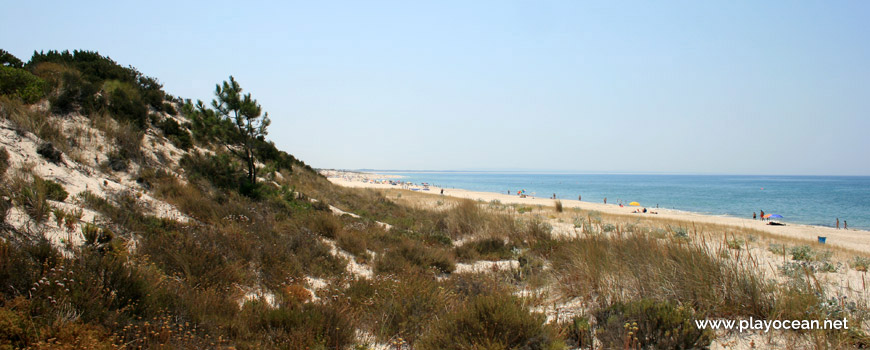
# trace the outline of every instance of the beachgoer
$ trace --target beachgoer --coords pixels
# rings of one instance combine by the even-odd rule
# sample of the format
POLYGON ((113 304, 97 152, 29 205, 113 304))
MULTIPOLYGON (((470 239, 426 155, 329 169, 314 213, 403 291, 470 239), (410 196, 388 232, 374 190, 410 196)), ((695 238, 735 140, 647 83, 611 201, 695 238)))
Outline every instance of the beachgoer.
POLYGON ((756 214, 754 211, 752 216, 753 218, 754 221, 756 218, 756 214))
POLYGON ((555 200, 556 199, 556 195, 554 192, 552 198, 553 199, 555 200))
POLYGON ((838 219, 837 217, 836 222, 836 228, 839 229, 840 229, 839 217, 838 219))
POLYGON ((578 195, 578 201, 582 201, 582 195, 578 195))
POLYGON ((604 204, 607 204, 607 199, 608 198, 604 197, 604 204))
POLYGON ((643 208, 643 213, 647 213, 647 208, 643 208))
POLYGON ((844 226, 844 230, 847 230, 847 222, 845 219, 843 222, 844 226))
POLYGON ((760 214, 759 214, 762 221, 764 221, 764 211, 762 210, 760 210, 760 214))
POLYGON ((444 195, 444 191, 443 187, 440 191, 440 194, 443 195, 444 195))

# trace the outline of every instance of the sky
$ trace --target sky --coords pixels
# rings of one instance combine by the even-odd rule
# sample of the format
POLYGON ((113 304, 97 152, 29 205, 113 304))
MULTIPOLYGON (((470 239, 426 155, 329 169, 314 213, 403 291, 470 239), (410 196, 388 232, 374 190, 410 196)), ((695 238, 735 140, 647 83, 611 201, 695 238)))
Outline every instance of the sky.
POLYGON ((160 80, 168 94, 210 102, 216 85, 233 75, 272 117, 269 137, 277 146, 316 168, 419 170, 501 170, 719 174, 870 175, 870 1, 372 1, 202 2, 148 1, 10 1, 0 15, 0 47, 27 61, 35 50, 93 50, 160 80))

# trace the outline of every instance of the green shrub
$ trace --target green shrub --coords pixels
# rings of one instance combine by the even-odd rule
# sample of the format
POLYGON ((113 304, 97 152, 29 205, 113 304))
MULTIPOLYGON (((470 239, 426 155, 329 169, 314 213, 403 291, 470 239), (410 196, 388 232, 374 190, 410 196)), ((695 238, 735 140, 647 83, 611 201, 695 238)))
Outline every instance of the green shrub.
POLYGON ((458 306, 454 311, 437 321, 433 326, 416 345, 415 348, 423 349, 560 349, 565 347, 556 338, 551 329, 544 325, 545 319, 543 315, 529 312, 518 298, 508 295, 497 294, 475 296, 465 304, 458 306))
POLYGON ((859 256, 855 256, 851 262, 850 261, 850 266, 857 271, 867 272, 868 271, 868 267, 870 267, 870 258, 859 256))
POLYGON ((467 260, 475 260, 479 259, 488 260, 501 260, 513 257, 513 253, 511 247, 501 238, 491 237, 493 238, 484 238, 465 243, 461 246, 456 248, 456 254, 460 259, 467 260))
POLYGON ((315 212, 309 223, 309 227, 314 233, 330 239, 335 239, 343 229, 341 221, 336 217, 330 213, 322 212, 315 212))
POLYGON ((35 76, 29 72, 23 69, 4 66, 0 66, 0 94, 5 95, 15 95, 27 104, 31 104, 36 102, 43 98, 48 85, 45 81, 35 76))
POLYGON ((184 155, 179 163, 185 170, 189 178, 194 179, 204 179, 216 187, 224 189, 238 189, 244 175, 236 162, 229 155, 224 153, 215 155, 203 155, 198 152, 195 152, 184 155))
POLYGON ((6 171, 9 167, 9 154, 5 147, 0 147, 0 179, 2 179, 6 172, 6 171))
POLYGON ((138 95, 135 90, 129 91, 128 89, 118 88, 108 93, 108 110, 112 116, 120 121, 131 123, 141 129, 146 127, 148 112, 147 108, 138 95))
POLYGON ((805 245, 803 246, 795 246, 790 249, 790 253, 792 257, 792 260, 805 261, 810 261, 814 259, 814 253, 811 247, 805 245))
POLYGON ((647 299, 625 303, 617 303, 609 307, 596 312, 596 318, 598 322, 598 328, 596 332, 604 348, 678 349, 708 348, 712 340, 712 333, 708 330, 699 330, 693 321, 703 316, 698 315, 690 308, 679 306, 666 302, 659 302, 647 299))
POLYGON ((248 302, 243 313, 255 313, 254 327, 268 336, 267 348, 284 347, 291 349, 344 349, 354 341, 354 330, 346 315, 331 306, 311 303, 284 305, 272 310, 261 302, 248 302))
POLYGON ((82 108, 82 113, 88 115, 97 110, 97 106, 101 104, 94 96, 99 90, 99 86, 83 79, 80 73, 74 70, 61 72, 59 92, 56 96, 50 99, 53 113, 62 114, 66 114, 74 111, 78 108, 82 108))
POLYGON ((12 54, 5 50, 0 49, 0 66, 16 68, 23 68, 23 62, 18 58, 12 54))
POLYGON ((568 340, 569 345, 573 346, 580 349, 592 348, 593 344, 594 334, 592 326, 588 317, 584 316, 575 316, 568 322, 559 325, 561 335, 568 340))
POLYGON ((732 239, 727 240, 726 244, 729 249, 736 250, 741 250, 742 248, 745 244, 744 240, 736 238, 732 239))
POLYGON ((768 250, 769 251, 774 254, 779 255, 785 255, 786 251, 786 247, 784 245, 780 244, 773 244, 773 243, 769 245, 768 250))
POLYGON ((62 202, 68 197, 68 193, 61 184, 51 180, 44 180, 45 187, 46 191, 46 199, 62 202))
POLYGON ((174 119, 170 118, 167 118, 157 124, 157 127, 163 131, 165 137, 171 141, 175 146, 183 150, 187 150, 191 147, 193 143, 191 135, 185 128, 174 119))
POLYGON ((38 224, 43 222, 50 216, 51 208, 47 201, 48 197, 48 192, 46 182, 37 176, 34 176, 32 180, 28 181, 20 177, 13 179, 13 184, 14 188, 13 199, 19 206, 23 207, 25 212, 31 220, 38 224))
POLYGON ((419 242, 408 239, 404 239, 395 247, 380 255, 375 266, 375 271, 379 273, 399 273, 410 270, 412 267, 416 267, 426 269, 432 268, 441 273, 452 273, 455 269, 455 263, 449 252, 443 249, 427 247, 419 242))

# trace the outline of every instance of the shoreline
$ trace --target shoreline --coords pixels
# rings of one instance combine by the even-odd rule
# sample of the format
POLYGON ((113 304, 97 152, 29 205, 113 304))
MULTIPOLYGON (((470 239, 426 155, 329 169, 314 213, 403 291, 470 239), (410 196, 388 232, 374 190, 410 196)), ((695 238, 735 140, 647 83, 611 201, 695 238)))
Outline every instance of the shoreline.
MULTIPOLYGON (((781 226, 768 225, 763 221, 724 215, 704 214, 674 209, 659 208, 647 209, 649 213, 633 213, 633 211, 642 207, 598 203, 568 199, 559 199, 564 207, 585 210, 591 210, 614 215, 635 216, 639 219, 646 218, 654 219, 656 218, 667 219, 689 223, 701 223, 752 229, 789 238, 817 242, 817 236, 826 237, 827 245, 870 253, 870 231, 855 229, 838 229, 830 227, 791 223, 781 226)), ((384 179, 400 179, 400 175, 385 175, 363 172, 349 172, 333 170, 320 171, 333 184, 351 188, 402 189, 437 195, 441 193, 442 187, 428 186, 428 192, 420 184, 410 185, 406 184, 400 185, 401 181, 377 181, 384 179)), ((505 204, 553 206, 555 201, 549 198, 529 197, 524 198, 503 193, 473 191, 455 188, 443 188, 444 195, 452 197, 487 201, 497 200, 505 204)))

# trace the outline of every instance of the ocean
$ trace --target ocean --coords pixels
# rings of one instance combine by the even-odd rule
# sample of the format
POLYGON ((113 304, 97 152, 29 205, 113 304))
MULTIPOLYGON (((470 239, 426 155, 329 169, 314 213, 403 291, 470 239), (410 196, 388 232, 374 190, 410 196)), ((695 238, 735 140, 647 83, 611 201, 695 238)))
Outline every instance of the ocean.
POLYGON ((577 199, 580 194, 583 201, 602 203, 605 197, 611 204, 638 202, 644 207, 676 209, 711 215, 721 215, 748 218, 762 210, 767 214, 783 215, 781 222, 833 227, 837 218, 848 223, 849 228, 870 230, 870 176, 761 176, 739 175, 659 175, 603 174, 508 173, 490 172, 399 172, 377 171, 382 174, 402 175, 405 182, 426 183, 447 188, 459 188, 467 190, 516 194, 519 189, 537 197, 548 198, 554 194, 561 199, 577 199))

